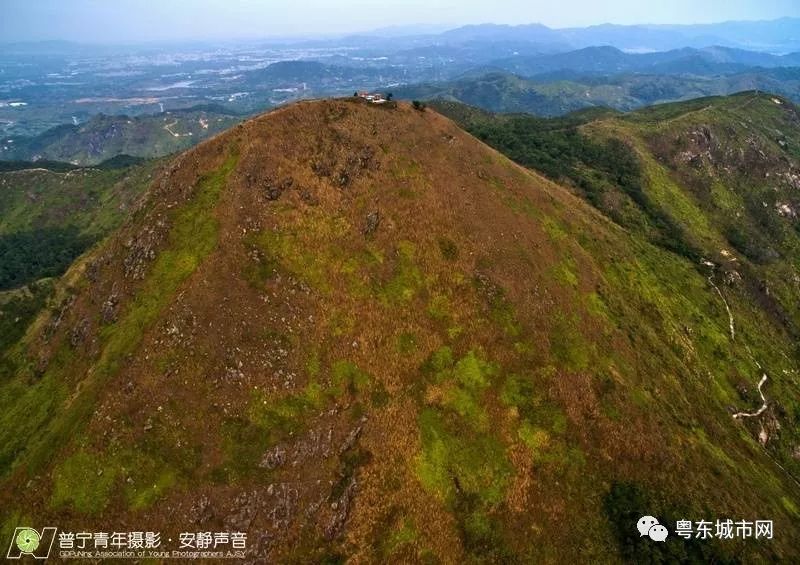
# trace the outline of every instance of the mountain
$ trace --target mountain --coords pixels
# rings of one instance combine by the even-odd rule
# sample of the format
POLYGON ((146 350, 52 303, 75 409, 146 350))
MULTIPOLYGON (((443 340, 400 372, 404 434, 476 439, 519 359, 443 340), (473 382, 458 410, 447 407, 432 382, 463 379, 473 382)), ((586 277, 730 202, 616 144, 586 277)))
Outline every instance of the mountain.
MULTIPOLYGON (((16 170, 0 171, 0 238, 24 238, 34 242, 46 239, 51 231, 56 235, 66 229, 73 229, 88 241, 96 241, 114 230, 133 206, 151 179, 158 162, 142 162, 134 165, 114 167, 106 165, 96 168, 73 168, 65 170, 58 166, 42 165, 38 163, 16 164, 16 170)), ((22 278, 16 283, 5 280, 8 273, 7 256, 3 255, 4 262, 0 270, 0 290, 5 290, 36 279, 22 278)), ((20 260, 31 265, 37 265, 36 257, 21 250, 20 260)), ((24 277, 22 269, 13 269, 15 277, 24 277)), ((85 247, 79 250, 78 255, 84 251, 85 247)))
POLYGON ((449 26, 442 24, 419 24, 415 25, 394 25, 378 28, 362 34, 362 35, 379 37, 383 38, 404 37, 424 36, 434 34, 439 34, 449 30, 449 26))
POLYGON ((664 51, 689 47, 702 48, 716 45, 772 53, 800 52, 800 18, 782 18, 768 21, 740 21, 691 25, 621 25, 605 24, 579 28, 552 29, 540 24, 508 25, 484 24, 461 27, 436 36, 440 41, 487 39, 494 41, 521 40, 537 43, 546 43, 574 48, 608 45, 627 51, 664 51))
POLYGON ((392 90, 396 98, 410 100, 417 99, 426 100, 441 99, 458 101, 494 112, 522 112, 545 116, 559 116, 582 108, 605 107, 627 111, 658 103, 685 100, 708 96, 733 94, 741 91, 758 90, 776 93, 800 102, 800 68, 776 68, 771 69, 750 70, 719 76, 703 76, 671 74, 652 75, 648 74, 589 75, 568 71, 554 72, 527 79, 502 71, 487 72, 479 70, 454 80, 399 87, 392 90))
POLYGON ((758 68, 797 67, 800 61, 797 54, 778 56, 769 54, 717 46, 707 47, 702 49, 684 48, 661 52, 643 53, 627 53, 610 46, 595 46, 573 51, 551 54, 542 54, 531 56, 516 56, 490 61, 489 66, 529 77, 560 71, 571 71, 582 74, 600 74, 604 75, 626 73, 669 74, 692 74, 704 76, 727 74, 758 68))
MULTIPOLYGON (((792 263, 795 250, 792 230, 785 234, 777 217, 786 217, 789 227, 796 227, 798 198, 795 192, 794 169, 800 154, 800 115, 790 102, 774 95, 747 92, 725 98, 705 98, 683 103, 654 106, 628 114, 597 110, 574 113, 560 118, 545 119, 527 115, 497 115, 451 102, 434 102, 433 106, 457 120, 464 128, 521 164, 540 171, 556 181, 575 186, 584 198, 627 229, 641 228, 647 223, 622 218, 620 194, 609 198, 606 191, 626 185, 618 177, 615 183, 604 185, 592 177, 600 166, 605 167, 614 160, 591 145, 598 140, 629 139, 631 148, 644 154, 639 159, 665 164, 698 203, 706 220, 713 214, 718 214, 716 228, 756 264, 769 264, 780 258, 792 263), (781 250, 771 247, 763 235, 766 230, 788 246, 781 250), (739 206, 724 207, 722 200, 732 203, 736 197, 739 206), (769 180, 776 172, 772 168, 780 168, 777 181, 769 180), (724 194, 722 187, 740 193, 724 194), (736 159, 745 161, 737 166, 736 159)), ((695 257, 709 256, 715 252, 695 242, 674 248, 695 257)), ((687 221, 678 210, 663 211, 662 219, 672 215, 671 224, 687 221)), ((659 224, 651 218, 651 227, 659 224)), ((686 234, 698 231, 692 227, 686 234)))
POLYGON ((444 43, 455 44, 475 42, 490 43, 518 43, 522 42, 538 44, 552 49, 556 48, 569 49, 569 44, 565 42, 563 37, 559 32, 541 24, 533 24, 514 26, 492 24, 470 25, 446 31, 438 35, 437 40, 444 43))
POLYGON ((787 52, 800 50, 799 32, 800 28, 800 18, 783 17, 773 20, 749 21, 733 21, 709 24, 685 25, 647 26, 653 28, 677 32, 686 37, 710 36, 719 37, 730 43, 746 49, 776 52, 787 52))
MULTIPOLYGON (((12 349, 13 368, 0 381, 0 516, 4 535, 30 516, 70 531, 126 531, 138 523, 162 534, 163 549, 175 549, 179 531, 246 532, 250 561, 484 562, 615 561, 681 562, 793 561, 799 558, 800 460, 798 373, 798 231, 784 210, 797 167, 797 112, 788 102, 755 96, 591 120, 578 132, 556 138, 565 174, 548 179, 507 159, 432 110, 404 104, 370 105, 354 98, 297 103, 252 119, 176 157, 158 174, 122 228, 77 261, 58 283, 51 306, 12 349), (643 513, 672 526, 680 519, 771 519, 776 533, 770 542, 685 541, 673 535, 661 545, 639 536, 634 525, 643 513), (759 418, 732 418, 734 412, 758 409, 761 372, 768 374, 766 411, 759 418), (745 239, 754 232, 762 238, 752 258, 745 239)), ((468 111, 477 123, 494 117, 468 111)))
MULTIPOLYGON (((169 139, 163 123, 140 124, 135 119, 171 110, 173 119, 183 120, 177 110, 203 104, 207 112, 227 118, 226 128, 242 117, 297 100, 351 94, 357 90, 391 91, 400 86, 458 80, 491 72, 507 72, 544 82, 567 79, 585 84, 588 79, 626 75, 700 77, 723 82, 726 76, 798 67, 800 46, 790 46, 792 21, 782 22, 783 31, 773 33, 780 47, 767 49, 726 39, 724 34, 699 40, 695 32, 648 26, 634 28, 609 26, 577 30, 557 30, 534 24, 523 26, 477 25, 438 33, 403 35, 403 30, 388 30, 386 36, 371 34, 306 41, 201 42, 155 43, 108 46, 54 42, 6 45, 0 51, 0 129, 0 158, 31 160, 48 147, 30 139, 64 123, 85 126, 93 116, 127 114, 134 123, 122 137, 134 139, 128 147, 112 150, 150 158, 146 148, 160 144, 166 152, 187 149, 192 143, 184 138, 169 139), (15 151, 8 140, 29 146, 15 151)), ((88 145, 78 140, 41 157, 92 164, 111 156, 94 146, 103 143, 109 124, 99 124, 99 137, 88 145), (82 149, 76 154, 69 148, 76 144, 82 149)), ((176 124, 178 134, 202 135, 197 121, 187 114, 186 128, 176 124)), ((706 88, 698 94, 724 94, 731 90, 706 88)), ((789 95, 771 84, 750 86, 789 95)), ((645 104, 665 99, 640 99, 645 104)), ((74 134, 66 127, 58 135, 74 134)), ((108 143, 126 145, 123 139, 108 143)))
POLYGON ((382 66, 375 67, 363 66, 342 66, 326 64, 316 61, 296 60, 298 61, 283 61, 272 64, 262 70, 252 71, 247 75, 247 82, 256 83, 263 81, 268 84, 278 86, 298 86, 307 83, 323 89, 334 87, 340 90, 348 90, 355 85, 371 84, 380 82, 383 75, 390 76, 398 70, 382 66))
POLYGON ((457 101, 495 112, 525 112, 545 116, 557 116, 588 107, 608 107, 623 110, 631 110, 656 101, 695 94, 698 90, 702 93, 710 94, 702 89, 706 81, 699 80, 671 79, 667 77, 636 77, 592 79, 579 76, 564 78, 560 76, 547 77, 540 80, 531 80, 503 72, 494 72, 483 75, 469 76, 447 82, 406 86, 392 89, 397 98, 409 100, 416 99, 428 100, 441 99, 457 101), (700 85, 699 89, 689 90, 700 85))
POLYGON ((171 111, 166 113, 132 117, 124 115, 95 115, 86 122, 78 125, 67 124, 53 128, 33 137, 10 137, 0 143, 0 159, 29 161, 44 160, 67 162, 77 165, 95 165, 119 155, 128 155, 147 158, 159 157, 185 149, 228 128, 241 120, 241 116, 225 112, 221 107, 210 106, 171 111))

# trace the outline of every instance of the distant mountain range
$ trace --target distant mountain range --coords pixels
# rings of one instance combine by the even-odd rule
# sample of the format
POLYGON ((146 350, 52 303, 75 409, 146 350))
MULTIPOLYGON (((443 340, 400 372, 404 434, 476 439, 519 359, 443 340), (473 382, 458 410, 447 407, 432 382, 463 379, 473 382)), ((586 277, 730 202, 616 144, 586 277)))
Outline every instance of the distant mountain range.
POLYGON ((464 77, 451 81, 403 87, 393 91, 396 98, 429 100, 436 99, 458 101, 495 112, 526 112, 541 116, 554 116, 589 107, 605 107, 626 111, 653 104, 690 99, 705 96, 724 95, 753 90, 776 93, 800 101, 800 69, 792 68, 776 69, 758 69, 734 74, 714 76, 658 75, 629 73, 625 74, 592 76, 566 71, 529 79, 505 72, 495 72, 464 77))
POLYGON ((800 18, 787 18, 768 21, 736 21, 710 24, 688 25, 620 25, 606 24, 580 28, 553 29, 538 23, 514 26, 493 24, 469 25, 444 32, 438 36, 443 42, 458 43, 469 41, 522 41, 539 43, 543 45, 577 48, 600 45, 609 45, 625 50, 648 51, 662 51, 685 47, 704 47, 716 45, 775 53, 785 53, 800 50, 800 18))
MULTIPOLYGON (((394 26, 341 37, 295 39, 267 38, 264 43, 268 45, 317 46, 344 45, 356 47, 408 48, 435 45, 461 45, 469 43, 518 43, 537 44, 542 52, 567 51, 593 46, 612 46, 625 51, 638 52, 665 51, 687 47, 698 48, 720 46, 777 54, 783 54, 800 51, 800 18, 785 17, 773 20, 755 21, 733 21, 705 24, 671 25, 627 25, 605 24, 584 27, 554 28, 538 23, 511 25, 488 23, 469 25, 448 29, 441 25, 418 25, 394 26)), ((5 43, 0 42, 6 54, 46 54, 61 55, 78 52, 97 54, 100 49, 110 54, 122 50, 130 50, 132 46, 88 45, 64 41, 5 43)), ((176 44, 151 43, 136 48, 152 50, 168 47, 174 48, 176 44)), ((183 48, 197 47, 201 42, 179 44, 183 48)))
POLYGON ((378 30, 343 37, 300 41, 294 45, 316 46, 347 45, 354 48, 376 48, 396 50, 411 47, 467 45, 476 43, 496 48, 505 44, 533 44, 542 52, 568 51, 593 46, 612 46, 625 51, 638 52, 665 51, 687 47, 700 48, 714 46, 722 46, 776 54, 783 54, 800 51, 800 18, 787 17, 769 21, 736 21, 708 24, 686 25, 625 25, 605 24, 593 26, 555 29, 539 23, 509 25, 488 23, 464 26, 440 32, 434 26, 408 26, 378 30))
POLYGON ((643 72, 653 74, 694 74, 701 75, 735 73, 751 67, 775 68, 780 67, 794 67, 800 65, 800 56, 798 52, 780 56, 771 54, 719 46, 700 48, 683 48, 660 52, 630 54, 611 46, 596 46, 562 53, 509 57, 495 61, 491 64, 496 68, 513 72, 525 76, 534 76, 554 71, 569 70, 584 73, 599 73, 604 74, 626 72, 643 72))
POLYGON ((393 90, 397 97, 407 99, 435 99, 455 100, 496 112, 527 112, 544 116, 553 116, 588 107, 602 106, 627 111, 651 104, 752 90, 772 92, 800 102, 800 53, 778 55, 719 46, 675 49, 670 51, 632 54, 610 46, 600 46, 559 53, 504 57, 476 67, 458 77, 448 80, 401 87, 393 90))
POLYGON ((773 92, 800 103, 800 19, 785 18, 767 22, 734 22, 694 26, 629 26, 607 25, 556 30, 537 23, 515 26, 488 24, 466 26, 444 31, 429 27, 399 27, 343 38, 288 43, 234 44, 221 48, 213 44, 173 45, 88 46, 61 41, 6 45, 0 51, 0 160, 58 160, 83 165, 95 164, 121 153, 147 158, 185 149, 247 115, 300 99, 348 95, 357 90, 379 90, 406 99, 442 99, 472 104, 494 112, 528 112, 543 116, 557 115, 588 107, 606 107, 627 111, 651 104, 754 90, 773 92), (128 74, 108 75, 107 65, 128 65, 131 57, 140 62, 128 74), (148 64, 153 56, 174 63, 167 76, 162 65, 148 64), (200 103, 212 116, 191 111, 200 103))

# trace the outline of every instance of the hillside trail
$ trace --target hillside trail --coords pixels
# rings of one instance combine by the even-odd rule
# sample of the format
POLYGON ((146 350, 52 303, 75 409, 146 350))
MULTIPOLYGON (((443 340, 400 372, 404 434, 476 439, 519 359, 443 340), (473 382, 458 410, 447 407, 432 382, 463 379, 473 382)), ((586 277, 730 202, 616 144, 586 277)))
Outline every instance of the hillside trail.
POLYGON ((732 312, 728 303, 720 289, 714 282, 714 275, 712 271, 712 274, 708 277, 708 281, 715 290, 721 299, 726 309, 729 319, 729 328, 731 339, 731 341, 735 341, 735 331, 734 318, 732 312))
POLYGON ((174 137, 178 138, 179 137, 188 137, 192 135, 192 132, 182 134, 175 132, 171 129, 173 127, 179 123, 179 119, 174 119, 173 123, 166 124, 163 129, 170 133, 174 137))
MULTIPOLYGON (((762 401, 761 407, 756 412, 738 412, 733 415, 733 419, 750 418, 757 417, 764 413, 768 406, 768 402, 763 392, 763 387, 769 378, 759 362, 754 356, 749 346, 745 346, 749 355, 758 368, 762 373, 762 377, 758 384, 758 391, 762 401)), ((720 288, 713 281, 714 274, 712 270, 712 274, 708 277, 708 281, 720 297, 725 307, 729 317, 729 325, 731 340, 735 341, 734 317, 729 305, 720 288)), ((758 94, 749 97, 733 109, 738 111, 754 102, 757 98, 758 94)))
MULTIPOLYGON (((763 388, 769 378, 761 365, 752 352, 749 346, 745 345, 748 354, 762 375, 761 379, 758 384, 758 391, 762 401, 761 407, 754 412, 738 412, 732 415, 733 420, 740 420, 746 418, 756 418, 760 416, 767 410, 769 403, 763 391, 763 388)), ((733 342, 735 338, 734 321, 733 314, 721 290, 714 282, 713 273, 708 277, 708 281, 720 297, 728 313, 731 339, 733 342)), ((768 457, 796 486, 800 487, 800 481, 774 457, 772 453, 767 449, 765 444, 762 444, 763 451, 768 457)))
MULTIPOLYGON (((754 356, 749 346, 745 345, 748 353, 758 369, 762 373, 762 377, 757 386, 759 394, 762 400, 762 405, 756 412, 737 412, 732 415, 733 419, 752 418, 758 417, 765 412, 768 407, 768 402, 763 392, 763 387, 769 378, 760 363, 754 356)), ((729 304, 721 290, 714 281, 714 274, 713 269, 711 274, 707 280, 720 298, 727 312, 729 320, 729 330, 731 341, 735 343, 735 319, 729 304)))
MULTIPOLYGON (((686 117, 706 112, 715 108, 714 104, 710 104, 701 108, 698 108, 668 119, 658 121, 657 126, 661 128, 678 120, 686 118, 686 117)), ((758 90, 756 93, 748 97, 739 104, 730 108, 731 111, 738 111, 748 106, 758 99, 758 90)))
POLYGON ((766 373, 763 373, 761 379, 758 384, 758 391, 760 396, 762 400, 762 406, 755 412, 750 413, 744 412, 738 412, 731 416, 735 419, 746 418, 758 417, 768 408, 768 403, 763 392, 763 386, 768 379, 766 373))

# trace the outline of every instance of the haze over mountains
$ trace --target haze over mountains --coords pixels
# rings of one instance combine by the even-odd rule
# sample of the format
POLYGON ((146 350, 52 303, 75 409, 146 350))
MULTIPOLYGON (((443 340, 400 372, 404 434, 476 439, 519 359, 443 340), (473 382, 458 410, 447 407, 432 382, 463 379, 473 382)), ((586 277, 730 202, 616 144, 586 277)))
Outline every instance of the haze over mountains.
MULTIPOLYGON (((537 82, 528 101, 503 104, 498 99, 515 97, 512 76, 502 79, 509 84, 488 107, 493 110, 530 112, 551 115, 587 106, 607 106, 625 110, 652 103, 753 89, 772 91, 799 100, 797 82, 799 19, 786 18, 768 22, 738 22, 697 26, 602 26, 558 30, 535 24, 518 26, 486 25, 468 26, 437 33, 405 35, 402 28, 392 33, 378 33, 317 40, 155 44, 101 46, 59 42, 5 44, 0 57, 0 129, 0 158, 29 158, 23 150, 11 151, 17 137, 31 138, 59 125, 82 123, 99 113, 136 117, 204 105, 215 105, 218 112, 245 115, 297 99, 346 94, 363 89, 395 90, 410 97, 457 96, 464 83, 483 82, 486 75, 506 74, 537 82)), ((481 97, 467 96, 461 101, 482 105, 481 97)))
POLYGON ((589 46, 608 45, 626 50, 639 51, 662 51, 684 47, 704 47, 716 45, 777 53, 800 51, 800 37, 798 33, 800 22, 797 18, 783 18, 778 20, 757 22, 727 22, 715 24, 683 25, 616 25, 608 24, 579 28, 552 29, 541 24, 511 26, 490 24, 467 26, 443 33, 441 37, 447 41, 483 40, 531 42, 576 49, 589 46))

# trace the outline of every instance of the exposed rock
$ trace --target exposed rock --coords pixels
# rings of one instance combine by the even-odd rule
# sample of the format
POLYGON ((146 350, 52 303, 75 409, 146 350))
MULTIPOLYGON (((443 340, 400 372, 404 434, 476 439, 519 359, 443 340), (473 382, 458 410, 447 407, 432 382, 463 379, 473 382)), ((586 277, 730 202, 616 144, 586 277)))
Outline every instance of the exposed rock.
POLYGON ((759 440, 762 444, 766 444, 767 442, 779 437, 781 428, 780 422, 772 410, 766 412, 766 414, 762 422, 762 427, 759 436, 759 440))
POLYGON ((364 235, 368 237, 372 235, 378 228, 380 224, 381 218, 380 212, 376 210, 377 211, 370 212, 367 216, 365 225, 362 231, 364 235))
POLYGON ((350 175, 346 169, 340 169, 337 174, 334 180, 339 187, 343 188, 349 185, 351 179, 350 175))
POLYGON ((785 184, 791 189, 800 190, 800 173, 791 170, 777 175, 782 178, 785 184))
POLYGON ((189 511, 190 518, 194 523, 201 524, 208 522, 215 515, 211 507, 211 503, 208 497, 203 494, 198 500, 193 503, 189 511))
POLYGON ((677 161, 697 167, 706 162, 714 162, 712 153, 717 147, 717 141, 710 129, 706 126, 702 126, 698 129, 686 133, 689 147, 677 155, 677 161))
POLYGON ((75 295, 70 295, 62 301, 53 314, 46 325, 44 331, 45 339, 49 339, 57 331, 66 315, 70 309, 75 300, 75 295))
POLYGON ((360 425, 351 431, 341 446, 339 450, 340 455, 348 451, 353 447, 360 436, 363 430, 363 425, 367 419, 362 417, 360 425))
POLYGON ((302 201, 311 206, 315 206, 319 205, 319 200, 312 192, 307 189, 301 189, 300 192, 300 197, 302 201))
POLYGON ((272 470, 284 465, 286 458, 286 449, 280 446, 276 446, 265 454, 260 464, 260 467, 272 470))
POLYGON ((116 321, 117 317, 119 302, 119 295, 113 291, 112 293, 103 303, 101 307, 101 319, 104 324, 109 324, 116 321))
POLYGON ((784 202, 776 202, 775 205, 776 210, 779 215, 786 218, 792 219, 796 218, 798 214, 794 208, 788 203, 784 202))
POLYGON ((272 180, 268 180, 265 189, 267 199, 273 201, 279 199, 281 195, 292 187, 294 182, 290 176, 280 181, 276 182, 272 180))
POLYGON ((275 503, 267 513, 267 515, 272 521, 273 528, 284 528, 288 526, 290 520, 294 516, 299 499, 299 492, 295 487, 287 483, 281 483, 277 488, 273 487, 271 496, 277 499, 275 503))
POLYGON ((321 156, 311 161, 311 170, 319 177, 330 177, 336 164, 334 160, 330 157, 325 156, 321 156))
POLYGON ((258 512, 261 501, 257 491, 250 493, 244 493, 236 497, 234 501, 234 512, 226 516, 224 520, 225 527, 227 531, 235 531, 246 532, 249 528, 258 512))
POLYGON ((333 428, 329 428, 327 432, 314 430, 310 430, 305 438, 298 440, 293 449, 292 453, 292 457, 294 461, 299 463, 311 457, 316 457, 329 458, 331 451, 331 446, 333 435, 333 428))
POLYGON ((90 261, 86 266, 85 275, 89 281, 93 283, 97 282, 99 275, 99 265, 97 261, 90 261))
POLYGON ((90 321, 85 318, 78 322, 78 323, 72 330, 70 334, 70 343, 74 349, 84 342, 88 336, 90 325, 90 321))
POLYGON ((348 484, 339 498, 330 505, 334 512, 324 531, 325 539, 331 540, 339 536, 349 515, 351 507, 351 503, 357 487, 356 477, 352 477, 348 484))
POLYGON ((737 270, 731 270, 724 273, 724 277, 723 280, 725 284, 729 286, 733 286, 737 284, 742 281, 742 276, 737 270))
POLYGON ((163 239, 166 232, 166 222, 163 220, 159 220, 154 227, 147 227, 141 230, 138 235, 130 239, 126 242, 125 246, 129 251, 123 262, 125 276, 130 279, 139 280, 144 279, 147 264, 153 261, 156 256, 156 248, 163 239))

